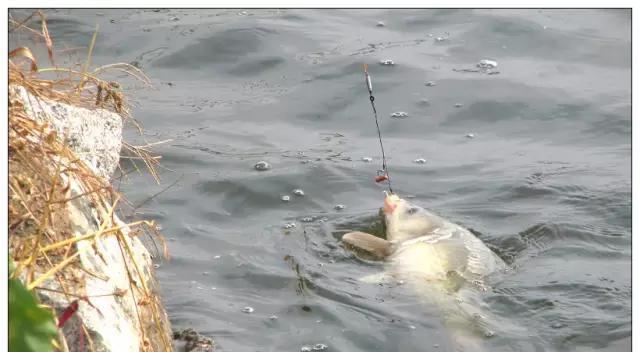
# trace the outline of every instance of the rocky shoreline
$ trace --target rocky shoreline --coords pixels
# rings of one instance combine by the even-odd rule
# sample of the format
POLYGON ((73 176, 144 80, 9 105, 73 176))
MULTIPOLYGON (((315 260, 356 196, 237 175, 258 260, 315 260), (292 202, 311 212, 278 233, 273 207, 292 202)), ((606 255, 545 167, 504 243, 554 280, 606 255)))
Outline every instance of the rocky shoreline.
MULTIPOLYGON (((39 300, 55 310, 60 328, 63 351, 86 351, 86 344, 94 351, 213 351, 213 340, 203 337, 191 329, 173 333, 166 311, 161 300, 151 255, 137 235, 138 230, 120 220, 114 210, 119 198, 107 200, 106 209, 111 209, 107 215, 100 211, 95 198, 87 196, 86 185, 62 171, 59 176, 68 184, 65 205, 57 215, 70 237, 69 243, 73 243, 76 257, 73 264, 67 266, 56 275, 47 276, 46 268, 36 266, 33 275, 45 278, 34 288, 39 300), (74 307, 73 316, 62 322, 60 317, 69 314, 70 307, 74 307), (105 217, 109 217, 111 230, 104 230, 108 227, 105 217)), ((38 125, 51 130, 59 142, 67 146, 96 177, 107 185, 119 163, 122 144, 123 117, 106 109, 89 109, 39 97, 23 86, 9 86, 10 101, 23 106, 25 114, 38 125)), ((26 285, 29 281, 26 273, 19 276, 26 285)))

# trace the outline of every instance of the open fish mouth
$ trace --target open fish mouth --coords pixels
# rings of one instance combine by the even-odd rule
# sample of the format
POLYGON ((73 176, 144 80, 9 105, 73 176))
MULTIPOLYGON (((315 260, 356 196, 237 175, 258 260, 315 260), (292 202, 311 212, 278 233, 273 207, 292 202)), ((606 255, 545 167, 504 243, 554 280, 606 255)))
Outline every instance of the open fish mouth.
POLYGON ((388 215, 392 214, 396 208, 397 204, 400 200, 400 199, 397 195, 393 194, 387 194, 384 200, 383 212, 388 215))

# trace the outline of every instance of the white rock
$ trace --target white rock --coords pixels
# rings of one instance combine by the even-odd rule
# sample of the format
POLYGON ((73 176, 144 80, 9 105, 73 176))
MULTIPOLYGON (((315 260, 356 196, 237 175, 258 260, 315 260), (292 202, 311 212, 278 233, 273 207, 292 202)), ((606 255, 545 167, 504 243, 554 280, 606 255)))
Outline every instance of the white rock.
MULTIPOLYGON (((151 256, 137 236, 130 236, 130 229, 113 213, 114 225, 121 227, 120 237, 113 233, 101 236, 92 241, 78 241, 75 245, 79 254, 76 268, 65 268, 65 275, 71 275, 82 284, 82 291, 70 293, 89 296, 90 304, 80 299, 77 314, 90 334, 96 350, 109 352, 122 351, 136 352, 144 349, 142 345, 141 326, 146 330, 150 350, 163 350, 160 345, 163 338, 171 344, 171 328, 164 308, 152 301, 142 305, 141 289, 144 285, 151 293, 158 292, 158 284, 153 276, 154 268, 151 256), (158 308, 160 331, 148 326, 148 322, 154 320, 151 309, 154 305, 158 308), (122 253, 122 247, 130 249, 124 257, 122 253), (137 282, 131 283, 129 272, 137 282), (118 295, 104 294, 115 292, 122 293, 118 295)), ((24 102, 26 113, 36 121, 49 123, 77 154, 98 176, 108 179, 118 165, 122 132, 122 121, 120 116, 103 109, 92 110, 34 97, 22 87, 14 86, 10 88, 11 99, 19 99, 24 102)), ((61 174, 64 182, 69 184, 70 200, 67 204, 69 227, 72 236, 78 237, 98 231, 105 214, 100 214, 96 204, 79 195, 88 192, 73 175, 61 174)), ((69 306, 69 299, 61 293, 39 290, 38 294, 42 302, 54 307, 59 314, 69 306)), ((74 352, 82 333, 78 319, 70 319, 62 328, 68 347, 74 352)), ((40 283, 43 287, 60 291, 59 283, 54 277, 40 283)), ((101 204, 106 208, 110 204, 101 204)))
POLYGON ((55 130, 60 139, 66 139, 70 148, 89 166, 100 176, 108 180, 119 164, 122 139, 122 116, 104 109, 88 109, 67 104, 38 98, 27 92, 26 88, 19 86, 12 86, 8 88, 11 94, 23 102, 27 115, 33 117, 35 121, 49 123, 55 130))
MULTIPOLYGON (((129 288, 130 282, 127 270, 133 268, 134 264, 130 257, 123 259, 119 241, 116 236, 110 235, 97 238, 94 246, 89 241, 78 241, 77 246, 82 267, 88 271, 109 279, 105 280, 91 275, 84 275, 85 289, 88 295, 104 292, 114 292, 124 289, 126 293, 122 297, 110 296, 95 297, 89 298, 94 307, 81 303, 78 313, 82 318, 83 322, 92 335, 93 342, 105 347, 97 350, 114 351, 139 351, 141 347, 140 324, 146 325, 145 321, 151 320, 151 314, 148 307, 143 307, 138 304, 141 298, 137 291, 134 299, 129 288), (140 311, 143 321, 139 321, 136 311, 140 311)), ((82 197, 67 203, 74 236, 80 236, 92 231, 98 230, 98 222, 95 216, 95 209, 82 197)), ((147 286, 153 290, 158 286, 151 274, 152 262, 148 251, 137 237, 130 237, 128 228, 114 215, 115 222, 123 227, 122 241, 128 242, 133 258, 139 267, 147 286)), ((167 336, 170 330, 166 314, 162 308, 161 313, 165 321, 164 325, 168 328, 167 336)), ((79 194, 78 187, 74 187, 72 182, 72 194, 79 194)), ((157 337, 150 340, 157 342, 157 337)))

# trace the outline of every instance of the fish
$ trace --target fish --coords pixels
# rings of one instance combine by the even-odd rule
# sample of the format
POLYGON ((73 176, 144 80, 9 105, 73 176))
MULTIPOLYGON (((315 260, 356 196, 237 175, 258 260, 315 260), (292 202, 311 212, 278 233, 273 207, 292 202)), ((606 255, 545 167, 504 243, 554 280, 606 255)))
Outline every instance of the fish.
POLYGON ((356 252, 366 254, 367 259, 383 260, 385 264, 384 272, 360 279, 369 283, 399 282, 410 289, 427 304, 435 306, 442 312, 444 325, 451 329, 453 344, 460 351, 482 351, 482 341, 491 337, 507 323, 492 315, 489 308, 483 300, 481 295, 490 289, 488 278, 507 271, 509 266, 483 242, 467 229, 443 218, 394 194, 387 194, 384 199, 382 210, 386 227, 386 240, 368 233, 357 231, 346 233, 341 239, 346 248, 356 252))

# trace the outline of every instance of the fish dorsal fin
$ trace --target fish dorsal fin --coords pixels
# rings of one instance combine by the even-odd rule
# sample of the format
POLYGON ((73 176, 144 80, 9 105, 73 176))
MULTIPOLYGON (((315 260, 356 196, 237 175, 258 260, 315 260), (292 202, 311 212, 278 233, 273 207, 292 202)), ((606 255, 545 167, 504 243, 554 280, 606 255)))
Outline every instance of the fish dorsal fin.
POLYGON ((364 232, 357 231, 353 232, 350 232, 342 236, 342 241, 349 249, 363 252, 367 255, 379 260, 383 260, 389 256, 392 252, 392 243, 386 240, 364 232))

